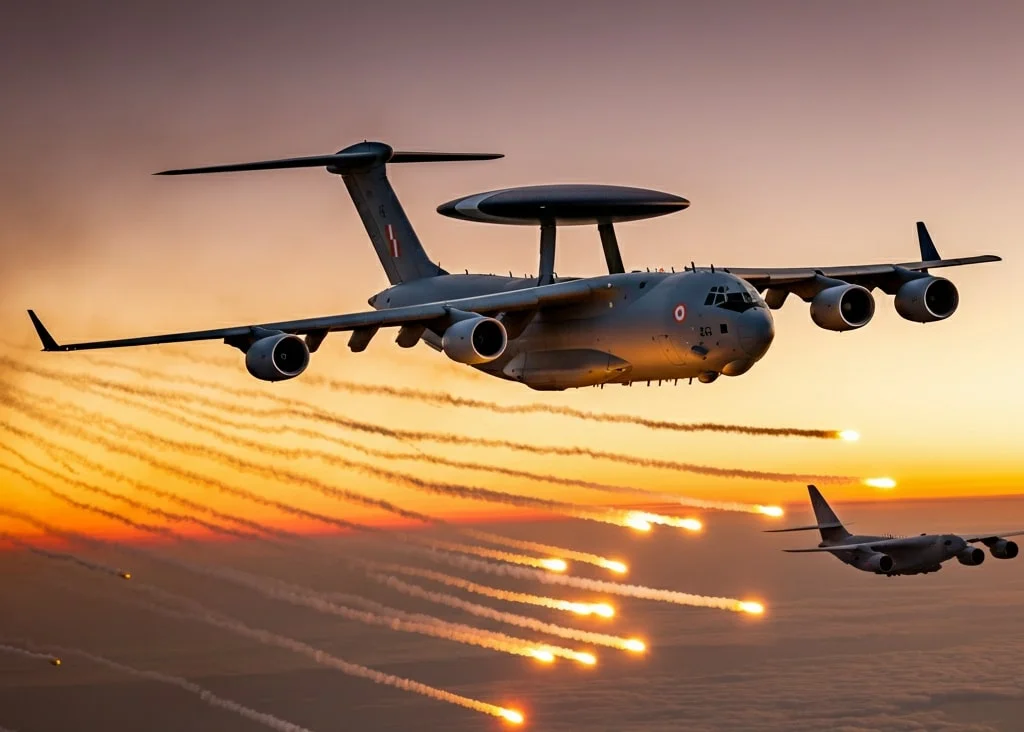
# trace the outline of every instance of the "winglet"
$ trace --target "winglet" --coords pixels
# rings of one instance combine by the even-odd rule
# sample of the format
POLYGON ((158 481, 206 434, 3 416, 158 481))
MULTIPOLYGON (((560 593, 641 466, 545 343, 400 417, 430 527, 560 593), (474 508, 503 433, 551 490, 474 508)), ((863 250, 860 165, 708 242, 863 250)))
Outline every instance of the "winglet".
POLYGON ((43 347, 43 351, 59 351, 63 349, 55 340, 48 331, 33 310, 29 309, 28 314, 31 320, 43 347))
POLYGON ((916 224, 922 262, 938 261, 942 259, 938 252, 926 227, 923 221, 918 221, 916 224))

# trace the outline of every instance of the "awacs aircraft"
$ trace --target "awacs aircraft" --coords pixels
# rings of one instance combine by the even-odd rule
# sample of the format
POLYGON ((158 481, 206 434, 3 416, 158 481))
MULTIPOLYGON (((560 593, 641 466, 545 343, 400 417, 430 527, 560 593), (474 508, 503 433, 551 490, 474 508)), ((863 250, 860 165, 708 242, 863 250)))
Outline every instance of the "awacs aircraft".
POLYGON ((867 325, 874 313, 873 288, 895 296, 895 308, 903 318, 925 324, 952 316, 959 303, 958 290, 949 280, 929 273, 931 269, 1000 260, 992 255, 942 260, 923 224, 918 222, 921 261, 892 264, 774 269, 684 267, 682 271, 625 271, 613 225, 686 209, 690 202, 678 196, 642 189, 592 185, 560 185, 494 190, 439 205, 439 213, 462 220, 536 226, 540 229, 539 276, 522 278, 479 274, 450 274, 428 257, 386 177, 386 164, 494 159, 498 154, 399 152, 380 142, 363 142, 329 155, 163 171, 167 175, 320 167, 342 178, 392 286, 369 298, 371 311, 296 320, 95 342, 58 344, 32 310, 28 312, 46 351, 67 351, 218 339, 244 352, 247 371, 260 380, 277 381, 299 377, 329 332, 350 331, 349 349, 362 352, 381 328, 398 328, 397 345, 408 349, 422 340, 451 359, 499 378, 521 382, 534 389, 551 390, 636 381, 693 379, 709 384, 720 375, 737 376, 746 372, 767 352, 775 334, 770 310, 780 308, 790 293, 809 303, 811 319, 821 328, 844 332, 867 325), (555 235, 558 225, 597 225, 609 274, 591 277, 559 277, 554 274, 555 235))
POLYGON ((970 544, 983 543, 995 559, 1012 559, 1018 555, 1018 544, 1004 537, 1022 535, 1024 531, 1016 531, 999 534, 992 533, 948 534, 922 534, 913 537, 871 536, 851 535, 814 485, 809 485, 808 489, 816 521, 814 525, 771 530, 767 533, 812 530, 820 531, 821 541, 816 548, 782 550, 788 552, 828 552, 844 563, 865 571, 889 576, 923 574, 939 571, 942 563, 955 557, 962 565, 977 566, 985 560, 985 551, 970 544))

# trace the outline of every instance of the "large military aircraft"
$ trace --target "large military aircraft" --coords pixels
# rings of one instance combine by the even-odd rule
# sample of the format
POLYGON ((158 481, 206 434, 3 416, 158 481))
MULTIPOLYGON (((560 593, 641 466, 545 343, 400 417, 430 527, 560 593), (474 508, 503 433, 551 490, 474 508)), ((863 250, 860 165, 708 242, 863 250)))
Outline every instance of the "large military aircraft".
POLYGON ((788 552, 828 552, 844 563, 864 571, 890 576, 924 574, 939 571, 943 562, 955 557, 962 565, 977 566, 985 560, 985 551, 970 544, 983 543, 995 559, 1013 559, 1019 554, 1018 544, 1005 537, 1023 535, 1024 531, 1015 531, 1003 533, 925 534, 909 537, 851 535, 815 486, 809 484, 808 489, 816 521, 814 525, 768 530, 767 533, 812 530, 820 531, 821 541, 816 548, 782 550, 788 552))
POLYGON ((342 178, 392 286, 368 298, 372 311, 287 321, 105 341, 58 344, 32 310, 28 311, 45 351, 68 351, 218 339, 244 352, 248 373, 261 380, 278 381, 300 376, 329 332, 350 331, 349 349, 362 352, 381 328, 398 327, 397 344, 407 349, 422 340, 455 361, 538 390, 696 378, 704 383, 747 372, 767 351, 775 335, 771 309, 780 309, 790 292, 809 304, 811 318, 820 328, 843 332, 865 326, 874 314, 873 288, 895 296, 895 308, 903 318, 925 324, 952 316, 960 301, 957 289, 948 279, 930 274, 931 269, 1001 260, 993 254, 942 260, 922 222, 918 224, 921 261, 891 264, 773 269, 683 267, 683 271, 625 271, 613 225, 678 211, 690 206, 685 198, 650 190, 598 185, 560 185, 505 189, 468 196, 439 206, 438 213, 462 220, 536 226, 540 228, 540 259, 537 278, 448 273, 427 256, 386 175, 386 164, 494 159, 499 154, 398 152, 381 142, 363 142, 329 155, 163 171, 158 176, 307 167, 321 167, 342 178), (582 278, 556 276, 554 269, 556 227, 588 224, 598 227, 609 274, 582 278))

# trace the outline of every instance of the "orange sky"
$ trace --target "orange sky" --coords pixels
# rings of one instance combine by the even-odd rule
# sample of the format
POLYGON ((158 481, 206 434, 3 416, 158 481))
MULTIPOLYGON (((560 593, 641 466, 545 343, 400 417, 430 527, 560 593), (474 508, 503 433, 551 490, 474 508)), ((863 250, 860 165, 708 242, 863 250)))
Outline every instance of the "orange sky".
MULTIPOLYGON (((387 283, 341 183, 316 169, 193 179, 155 179, 148 174, 167 167, 327 152, 367 137, 407 148, 497 150, 508 157, 485 164, 402 166, 391 177, 429 253, 451 271, 534 272, 537 236, 528 229, 460 223, 434 214, 436 204, 477 190, 543 182, 603 182, 654 187, 689 197, 692 208, 667 219, 619 227, 626 267, 699 265, 782 266, 863 263, 916 258, 913 221, 924 218, 944 256, 996 253, 1005 261, 952 271, 962 301, 951 320, 923 326, 901 320, 880 292, 875 320, 861 331, 837 335, 815 328, 800 301, 775 312, 777 336, 769 354, 748 375, 707 385, 589 389, 549 395, 467 373, 424 347, 403 353, 383 331, 364 354, 351 354, 336 335, 314 357, 310 370, 351 380, 441 389, 508 404, 535 401, 663 419, 858 429, 860 444, 668 433, 542 416, 507 417, 326 392, 298 381, 262 387, 382 424, 599 449, 727 467, 898 478, 891 498, 1020 493, 1024 347, 1013 296, 1024 273, 1015 251, 1021 235, 1020 98, 1015 92, 1024 60, 1017 34, 1023 10, 1010 4, 981 13, 955 2, 819 12, 801 4, 751 4, 748 14, 713 8, 641 11, 612 3, 560 8, 538 29, 527 3, 495 26, 482 13, 452 19, 386 3, 345 18, 356 27, 388 30, 334 37, 334 5, 296 14, 268 6, 241 17, 216 7, 151 13, 124 7, 110 17, 69 14, 52 20, 22 8, 0 59, 20 72, 0 81, 7 109, 0 128, 6 170, 0 198, 1 320, 7 340, 36 347, 24 309, 35 306, 60 340, 104 338, 359 310, 387 283)), ((577 459, 534 458, 500 451, 446 448, 455 457, 712 498, 770 503, 804 500, 803 485, 714 479, 577 459)), ((294 467, 435 515, 499 514, 504 508, 429 496, 309 462, 294 467)), ((158 348, 103 354, 147 367, 213 377, 231 386, 255 387, 236 352, 211 342, 188 347, 200 357, 236 358, 235 372, 187 363, 158 348)), ((436 478, 573 501, 604 501, 611 496, 415 464, 400 466, 436 478)), ((33 378, 15 383, 187 440, 178 426, 33 378)), ((562 275, 599 273, 602 263, 596 232, 580 229, 562 235, 556 270, 562 275)), ((111 525, 67 511, 4 476, 0 503, 101 532, 111 525)), ((384 515, 332 501, 307 490, 244 478, 267 495, 342 515, 379 522, 384 515)), ((8 353, 72 372, 93 369, 82 354, 8 353)), ((854 484, 829 489, 839 501, 879 497, 879 492, 854 484)), ((210 496, 218 507, 264 516, 242 502, 210 496)), ((240 480, 222 467, 182 459, 183 464, 240 480)), ((116 467, 164 481, 129 461, 116 467)), ((195 487, 173 484, 184 493, 205 498, 195 487)))

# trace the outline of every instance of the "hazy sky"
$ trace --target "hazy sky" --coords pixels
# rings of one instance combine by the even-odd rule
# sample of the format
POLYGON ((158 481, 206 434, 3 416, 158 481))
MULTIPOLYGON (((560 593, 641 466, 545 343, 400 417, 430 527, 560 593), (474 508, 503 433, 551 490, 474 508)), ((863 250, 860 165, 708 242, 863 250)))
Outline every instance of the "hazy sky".
MULTIPOLYGON (((508 157, 488 163, 407 166, 391 171, 395 186, 431 255, 450 270, 533 272, 537 237, 529 229, 460 223, 436 215, 434 206, 459 195, 509 185, 567 181, 637 184, 685 195, 693 206, 675 217, 619 227, 626 266, 838 264, 915 259, 914 220, 924 219, 945 256, 997 253, 1006 261, 953 271, 962 302, 953 319, 924 327, 901 320, 881 293, 875 321, 862 331, 838 335, 815 328, 800 301, 776 312, 777 336, 769 355, 748 374, 706 386, 612 388, 539 395, 517 385, 465 377, 423 347, 402 353, 383 332, 363 355, 348 353, 344 336, 333 336, 314 358, 310 371, 358 380, 428 385, 507 402, 536 401, 663 418, 856 428, 865 436, 859 446, 653 434, 638 430, 583 427, 552 418, 506 419, 326 394, 297 381, 272 388, 385 422, 565 442, 724 466, 898 477, 902 496, 1016 492, 1024 471, 1018 456, 1024 398, 1019 364, 1024 355, 1013 296, 1024 272, 1016 255, 1022 178, 1018 82, 1024 70, 1019 34, 1024 11, 1013 3, 575 3, 37 3, 6 7, 0 46, 2 189, 0 193, 0 316, 8 339, 36 348, 24 308, 35 306, 59 338, 70 340, 253 322, 361 309, 387 283, 340 181, 314 169, 180 180, 148 175, 168 167, 332 151, 367 137, 414 149, 495 150, 508 157)), ((690 476, 619 469, 586 461, 550 460, 541 469, 655 484, 742 498, 802 499, 802 486, 697 480, 690 476)), ((595 231, 567 231, 556 267, 560 274, 599 273, 603 263, 595 231)), ((235 352, 211 343, 189 347, 199 357, 236 358, 237 371, 216 374, 234 386, 254 387, 235 352)), ((206 374, 155 349, 110 355, 154 367, 206 374)), ((47 356, 38 363, 77 370, 92 368, 81 354, 47 356)), ((847 499, 864 495, 853 485, 836 488, 847 499)))
MULTIPOLYGON (((805 480, 752 480, 489 448, 402 441, 301 418, 306 407, 384 427, 597 450, 722 468, 851 477, 824 490, 859 531, 1023 529, 1018 498, 976 498, 1022 492, 1023 345, 1017 296, 1022 279, 1024 3, 923 0, 848 3, 776 2, 155 2, 6 2, 0 16, 0 342, 0 532, 38 532, 4 514, 22 510, 64 528, 135 538, 199 564, 236 566, 328 591, 364 592, 403 609, 467 619, 374 585, 338 566, 358 546, 351 536, 325 538, 318 554, 273 554, 267 542, 180 545, 58 501, 10 468, 104 510, 163 527, 168 522, 85 490, 84 482, 120 492, 165 511, 192 512, 110 479, 112 474, 275 529, 327 532, 328 525, 227 493, 236 489, 343 520, 394 525, 395 512, 326 496, 337 488, 444 518, 473 518, 520 539, 618 556, 631 563, 630 581, 686 592, 764 600, 765 617, 622 600, 614 632, 643 634, 653 649, 645 659, 603 654, 597 669, 552 666, 295 609, 137 555, 98 554, 152 583, 353 660, 489 701, 522 705, 537 729, 762 730, 1009 731, 1021 720, 1021 559, 892 580, 856 572, 825 556, 782 555, 780 548, 813 544, 815 536, 763 534, 767 517, 664 506, 662 510, 705 520, 700 535, 661 527, 648 534, 524 510, 414 489, 298 451, 316 450, 433 480, 587 505, 630 498, 482 470, 424 463, 438 455, 486 467, 653 489, 709 500, 789 505, 789 523, 808 523, 805 480), (364 354, 349 353, 345 335, 330 336, 303 378, 270 386, 248 377, 241 354, 216 342, 99 353, 41 354, 24 309, 35 307, 60 341, 89 340, 362 311, 386 279, 341 181, 315 169, 190 178, 152 177, 161 169, 336 151, 365 138, 403 149, 502 152, 499 161, 395 167, 391 179, 429 254, 449 271, 536 272, 537 232, 456 221, 435 214, 437 204, 474 192, 523 184, 578 182, 644 186, 686 196, 692 207, 671 217, 617 228, 626 267, 831 265, 907 261, 919 256, 913 222, 924 219, 944 257, 996 253, 1005 261, 948 271, 960 291, 960 309, 950 320, 924 326, 902 320, 881 292, 873 323, 843 335, 818 329, 795 297, 775 314, 777 335, 769 354, 748 374, 703 385, 613 387, 546 394, 484 377, 421 346, 404 352, 382 331, 364 354), (679 433, 535 414, 511 415, 348 393, 315 382, 316 376, 439 391, 509 405, 541 403, 655 419, 860 430, 861 442, 679 433), (881 493, 857 482, 878 474, 896 477, 899 488, 881 493), (361 455, 358 448, 407 452, 401 463, 361 455), (256 448, 216 439, 204 426, 262 443, 256 448), (9 449, 67 478, 64 482, 25 465, 9 449), (25 367, 65 373, 57 379, 26 373, 25 367), (65 448, 102 466, 86 469, 65 448)), ((171 621, 139 606, 134 584, 44 559, 0 544, 0 643, 19 637, 83 647, 144 668, 182 674, 221 693, 309 727, 491 729, 471 712, 339 676, 299 657, 187 621, 171 621)), ((163 688, 73 663, 59 669, 0 652, 0 726, 30 732, 59 728, 254 729, 253 725, 163 688)), ((562 275, 600 274, 604 265, 596 231, 579 228, 561 234, 556 271, 562 275)), ((392 533, 357 550, 385 559, 392 533)), ((502 576, 493 583, 523 592, 539 587, 502 576)))

